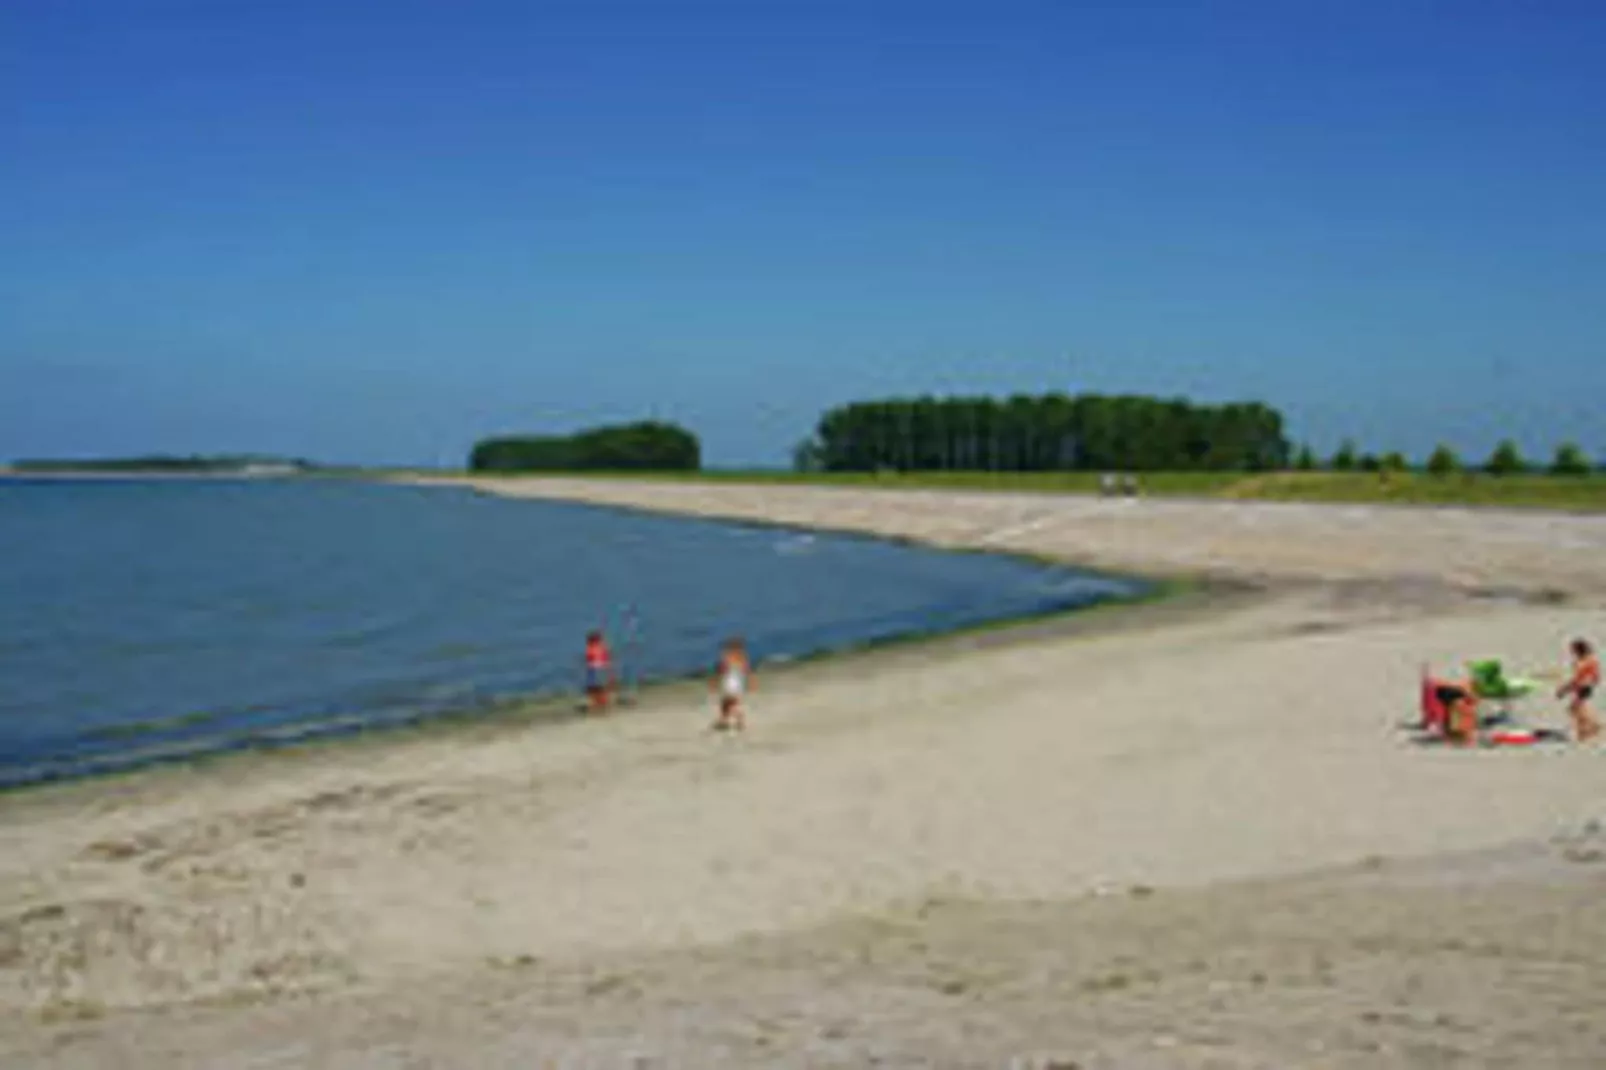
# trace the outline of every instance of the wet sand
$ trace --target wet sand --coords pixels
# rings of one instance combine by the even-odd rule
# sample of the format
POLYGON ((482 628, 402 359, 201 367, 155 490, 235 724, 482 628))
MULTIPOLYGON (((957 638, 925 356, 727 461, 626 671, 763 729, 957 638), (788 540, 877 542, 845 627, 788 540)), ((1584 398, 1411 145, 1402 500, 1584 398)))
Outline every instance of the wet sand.
MULTIPOLYGON (((1528 514, 1450 516, 1455 539, 1437 556, 1393 545, 1446 522, 1445 511, 1375 510, 1365 525, 1306 506, 1249 520, 1208 503, 953 499, 945 509, 840 489, 784 500, 766 487, 768 520, 954 541, 1046 553, 1156 573, 1206 572, 1257 588, 1186 607, 1157 605, 829 660, 762 677, 745 738, 709 734, 707 693, 692 685, 657 688, 620 715, 544 731, 511 724, 248 757, 0 797, 0 1064, 11 1066, 754 1066, 1011 1066, 1151 1067, 1598 1066, 1606 1035, 1590 1001, 1606 978, 1606 843, 1601 748, 1557 745, 1465 752, 1418 745, 1400 726, 1413 715, 1418 667, 1496 653, 1522 669, 1557 667, 1566 637, 1603 634, 1601 520, 1528 514)), ((599 482, 595 498, 660 509, 666 485, 599 482)), ((720 500, 675 504, 720 515, 755 506, 732 487, 709 487, 720 500)), ((584 482, 499 484, 502 492, 584 494, 584 482)), ((1535 722, 1561 727, 1559 707, 1545 697, 1528 703, 1535 722)))

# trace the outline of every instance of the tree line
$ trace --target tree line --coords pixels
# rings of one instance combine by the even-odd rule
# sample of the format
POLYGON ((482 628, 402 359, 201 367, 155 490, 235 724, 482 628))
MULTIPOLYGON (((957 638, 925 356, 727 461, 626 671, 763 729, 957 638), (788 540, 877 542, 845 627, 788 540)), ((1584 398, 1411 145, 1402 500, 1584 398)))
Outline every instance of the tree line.
POLYGON ((616 470, 655 471, 699 470, 702 454, 698 437, 675 424, 656 421, 639 422, 593 428, 569 435, 524 435, 487 438, 476 443, 470 453, 469 468, 476 471, 553 471, 616 470))
POLYGON ((226 473, 264 467, 310 471, 319 467, 307 459, 254 454, 192 455, 153 454, 125 457, 83 458, 22 458, 13 462, 12 467, 21 472, 51 473, 58 472, 179 473, 226 473))
POLYGON ((1293 467, 1297 470, 1325 469, 1335 471, 1401 472, 1418 468, 1432 475, 1444 476, 1477 471, 1493 475, 1510 475, 1541 470, 1560 476, 1583 476, 1597 470, 1597 466, 1579 444, 1568 441, 1557 446, 1548 464, 1541 464, 1524 457, 1513 439, 1501 440, 1485 460, 1469 464, 1449 445, 1439 444, 1420 465, 1414 464, 1400 451, 1360 452, 1352 440, 1345 440, 1327 462, 1321 461, 1307 445, 1295 453, 1293 467))
MULTIPOLYGON (((1467 462, 1448 446, 1440 445, 1424 460, 1415 463, 1398 451, 1364 452, 1348 439, 1329 458, 1319 458, 1309 446, 1291 447, 1280 412, 1258 401, 1214 405, 1136 395, 1052 394, 1008 397, 898 398, 848 403, 825 411, 812 435, 796 447, 792 461, 799 471, 844 472, 882 471, 1246 471, 1309 470, 1388 472, 1420 470, 1436 475, 1475 471, 1498 475, 1544 470, 1559 475, 1585 475, 1597 466, 1576 442, 1559 445, 1547 465, 1525 459, 1513 441, 1505 440, 1484 460, 1467 462)), ((475 471, 698 471, 702 462, 698 436, 674 423, 641 421, 588 429, 569 435, 515 435, 482 439, 472 447, 468 466, 475 471)))
POLYGON ((1125 469, 1135 471, 1274 470, 1288 466, 1290 450, 1281 413, 1257 401, 1204 406, 1183 400, 1136 396, 1067 395, 1057 393, 1035 396, 890 399, 850 403, 825 412, 812 436, 794 451, 795 468, 831 472, 876 471, 1028 471, 1125 469))

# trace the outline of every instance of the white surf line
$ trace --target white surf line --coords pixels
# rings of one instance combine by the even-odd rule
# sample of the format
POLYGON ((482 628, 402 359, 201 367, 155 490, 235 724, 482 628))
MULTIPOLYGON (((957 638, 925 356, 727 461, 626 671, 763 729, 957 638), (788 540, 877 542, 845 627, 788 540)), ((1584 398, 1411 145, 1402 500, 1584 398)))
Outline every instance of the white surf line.
POLYGON ((1053 514, 1046 514, 1026 522, 996 529, 983 535, 975 541, 978 546, 994 545, 1001 541, 1040 530, 1053 521, 1059 518, 1053 514))

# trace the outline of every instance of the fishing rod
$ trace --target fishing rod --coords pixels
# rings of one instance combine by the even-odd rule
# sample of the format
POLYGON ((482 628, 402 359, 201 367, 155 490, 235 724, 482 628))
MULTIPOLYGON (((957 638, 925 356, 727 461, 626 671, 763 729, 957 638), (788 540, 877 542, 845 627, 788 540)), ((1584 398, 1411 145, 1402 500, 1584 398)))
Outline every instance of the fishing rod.
POLYGON ((639 616, 634 603, 626 603, 621 608, 623 622, 619 662, 619 700, 621 704, 631 704, 636 700, 640 682, 640 670, 637 664, 639 649, 639 616))

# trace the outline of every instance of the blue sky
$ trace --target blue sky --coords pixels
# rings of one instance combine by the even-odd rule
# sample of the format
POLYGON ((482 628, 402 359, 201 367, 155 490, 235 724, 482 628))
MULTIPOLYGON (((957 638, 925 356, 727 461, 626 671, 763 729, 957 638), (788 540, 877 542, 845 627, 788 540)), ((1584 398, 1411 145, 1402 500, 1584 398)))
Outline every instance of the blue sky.
POLYGON ((477 436, 660 415, 694 427, 714 464, 780 463, 825 407, 855 398, 927 392, 1134 392, 1269 401, 1324 452, 1351 434, 1365 447, 1424 453, 1439 439, 1479 455, 1508 431, 1535 454, 1568 437, 1606 454, 1606 4, 1475 0, 973 3, 308 2, 304 0, 9 0, 0 7, 0 457, 164 451, 277 451, 357 463, 458 463, 477 436))

